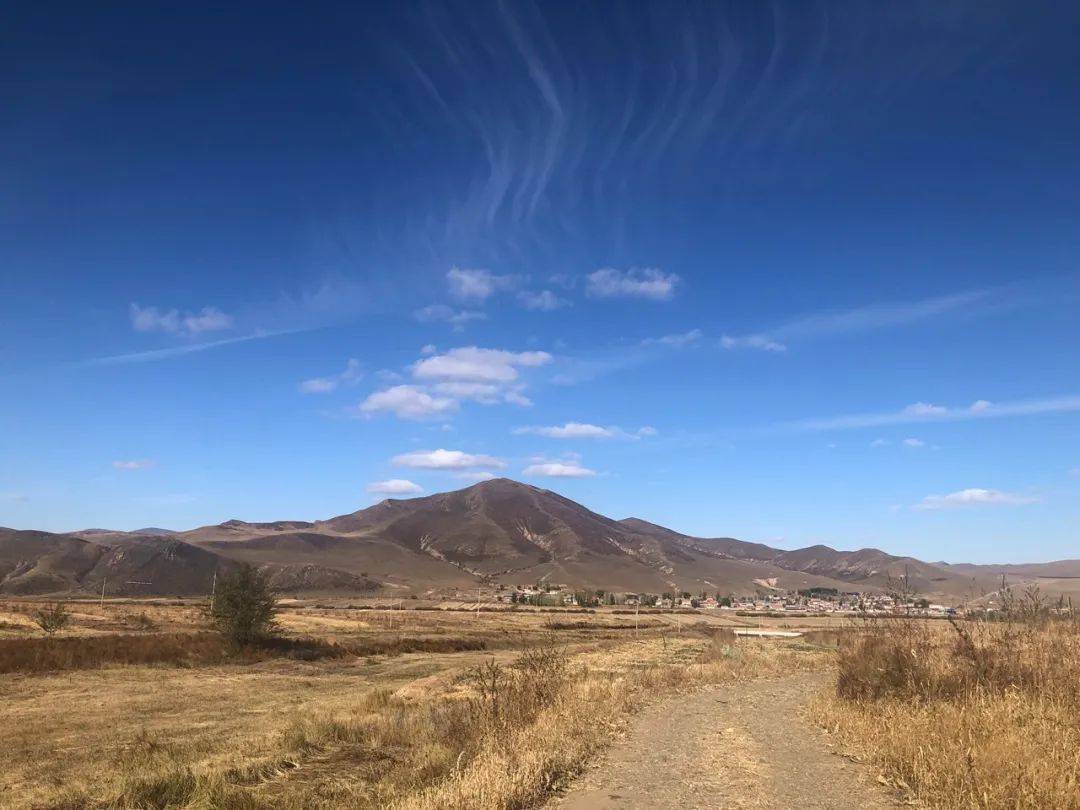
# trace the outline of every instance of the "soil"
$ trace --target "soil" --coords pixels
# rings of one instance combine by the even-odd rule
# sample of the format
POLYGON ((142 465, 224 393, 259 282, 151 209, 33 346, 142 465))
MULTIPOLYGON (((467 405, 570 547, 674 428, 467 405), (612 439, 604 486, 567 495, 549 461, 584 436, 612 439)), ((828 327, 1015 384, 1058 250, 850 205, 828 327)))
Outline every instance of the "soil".
POLYGON ((803 718, 803 709, 816 693, 827 686, 827 676, 821 673, 801 673, 777 679, 760 679, 719 686, 659 702, 645 709, 633 720, 625 738, 613 746, 602 760, 549 806, 561 810, 600 810, 604 808, 665 808, 687 810, 710 808, 886 808, 900 806, 897 797, 877 782, 871 769, 831 752, 826 734, 803 718))

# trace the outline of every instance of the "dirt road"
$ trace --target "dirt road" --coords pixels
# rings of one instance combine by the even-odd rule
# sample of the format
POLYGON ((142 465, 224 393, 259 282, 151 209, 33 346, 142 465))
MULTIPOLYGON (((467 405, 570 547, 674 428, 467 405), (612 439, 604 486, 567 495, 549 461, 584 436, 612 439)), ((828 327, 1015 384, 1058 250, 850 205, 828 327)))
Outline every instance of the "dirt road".
POLYGON ((898 806, 891 796, 875 782, 870 770, 830 752, 825 734, 801 718, 801 709, 825 683, 825 675, 801 673, 780 679, 756 680, 715 687, 653 704, 636 717, 626 738, 615 745, 602 762, 580 779, 566 796, 554 800, 550 806, 559 810, 599 810, 603 808, 663 808, 673 810, 703 810, 707 808, 867 808, 872 810, 898 806))

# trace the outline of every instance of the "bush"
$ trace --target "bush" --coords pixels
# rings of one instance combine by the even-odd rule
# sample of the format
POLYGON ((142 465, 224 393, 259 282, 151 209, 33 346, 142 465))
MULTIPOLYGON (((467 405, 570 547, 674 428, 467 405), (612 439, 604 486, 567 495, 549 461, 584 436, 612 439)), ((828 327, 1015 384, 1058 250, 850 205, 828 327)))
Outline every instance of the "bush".
POLYGON ((1080 808, 1077 779, 1080 769, 1080 622, 1070 613, 1054 617, 1034 599, 1004 612, 1004 619, 989 622, 951 621, 950 625, 902 619, 871 622, 864 631, 840 643, 836 697, 822 699, 815 710, 840 741, 883 769, 886 775, 921 804, 949 809, 1027 807, 1080 808))
POLYGON ((70 615, 63 603, 57 602, 49 608, 37 610, 34 615, 34 620, 46 634, 52 635, 66 627, 70 621, 70 615))
POLYGON ((236 645, 246 646, 276 634, 278 628, 275 621, 277 611, 276 596, 269 583, 269 575, 250 565, 244 563, 233 572, 218 578, 210 610, 211 619, 223 636, 236 645))

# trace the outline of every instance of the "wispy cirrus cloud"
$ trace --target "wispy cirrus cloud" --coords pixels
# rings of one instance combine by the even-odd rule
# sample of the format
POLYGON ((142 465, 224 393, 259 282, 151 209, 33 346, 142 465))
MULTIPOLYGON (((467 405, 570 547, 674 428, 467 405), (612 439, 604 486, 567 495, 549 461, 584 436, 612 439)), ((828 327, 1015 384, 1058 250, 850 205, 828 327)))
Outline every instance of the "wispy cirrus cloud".
POLYGON ((486 320, 487 316, 485 313, 473 310, 457 310, 445 304, 432 304, 413 311, 413 318, 421 323, 444 322, 449 324, 458 332, 463 331, 466 324, 473 321, 486 320))
POLYGON ((354 385, 362 379, 363 374, 359 360, 351 357, 347 362, 344 370, 337 374, 325 377, 314 378, 302 381, 298 386, 301 393, 310 394, 319 394, 335 392, 341 385, 354 385))
POLYGON ((511 275, 496 275, 485 269, 462 269, 454 266, 448 272, 446 278, 451 296, 462 301, 473 301, 481 303, 485 301, 497 292, 512 289, 518 282, 518 277, 511 275))
POLYGON ((928 496, 911 508, 920 511, 936 511, 948 509, 965 508, 985 506, 1017 506, 1033 504, 1041 501, 1039 497, 1007 492, 998 490, 977 488, 970 488, 943 495, 934 495, 928 496))
POLYGON ((856 429, 895 425, 934 422, 946 422, 1028 416, 1080 411, 1080 394, 1058 397, 999 403, 978 400, 969 405, 956 407, 917 402, 896 411, 848 414, 821 418, 803 419, 779 423, 774 428, 783 431, 822 431, 856 429))
POLYGON ((129 312, 133 328, 140 332, 162 332, 176 335, 195 336, 206 332, 219 331, 232 328, 234 324, 233 318, 216 307, 207 306, 196 312, 181 313, 177 309, 161 310, 152 306, 143 307, 134 302, 130 304, 129 312))
POLYGON ((114 460, 112 463, 113 468, 122 471, 139 471, 153 468, 157 463, 150 459, 131 459, 129 460, 114 460))
POLYGON ((161 309, 134 304, 129 307, 129 317, 136 332, 161 335, 173 341, 175 345, 90 358, 65 364, 71 367, 90 367, 135 364, 167 360, 233 345, 324 329, 347 321, 360 313, 372 309, 372 300, 387 300, 393 296, 388 290, 374 296, 368 283, 342 275, 327 275, 315 284, 301 288, 298 292, 281 293, 275 298, 249 303, 227 314, 213 307, 206 307, 198 312, 182 314, 176 309, 161 309), (225 328, 225 324, 240 335, 194 343, 192 339, 225 328))
POLYGON ((657 435, 657 431, 649 426, 643 427, 634 432, 628 432, 616 426, 602 426, 588 423, 568 422, 562 425, 548 426, 532 426, 516 428, 513 433, 517 435, 529 434, 558 439, 629 439, 633 440, 657 435))
POLYGON ((765 331, 741 335, 723 335, 720 345, 725 349, 754 349, 777 353, 787 350, 789 343, 849 334, 856 334, 888 329, 945 316, 966 316, 978 312, 990 312, 1004 306, 1000 290, 976 290, 955 294, 928 298, 912 302, 876 304, 849 309, 825 311, 794 320, 765 331))
POLYGON ((550 290, 544 289, 537 291, 524 290, 518 293, 518 300, 524 308, 537 311, 551 311, 570 306, 571 302, 560 297, 550 290))
POLYGON ((596 298, 638 298, 657 301, 665 301, 671 299, 681 279, 677 274, 665 272, 656 268, 634 268, 624 271, 613 268, 602 268, 589 274, 586 279, 586 295, 596 298))
POLYGON ((175 346, 164 348, 93 358, 74 363, 75 366, 84 367, 123 365, 158 361, 205 351, 229 345, 238 344, 282 336, 305 330, 288 330, 273 332, 262 332, 219 340, 175 346))
POLYGON ((703 333, 701 329, 696 328, 683 333, 677 333, 665 335, 657 338, 646 338, 641 341, 641 346, 661 346, 673 348, 683 348, 699 345, 703 337, 703 333))

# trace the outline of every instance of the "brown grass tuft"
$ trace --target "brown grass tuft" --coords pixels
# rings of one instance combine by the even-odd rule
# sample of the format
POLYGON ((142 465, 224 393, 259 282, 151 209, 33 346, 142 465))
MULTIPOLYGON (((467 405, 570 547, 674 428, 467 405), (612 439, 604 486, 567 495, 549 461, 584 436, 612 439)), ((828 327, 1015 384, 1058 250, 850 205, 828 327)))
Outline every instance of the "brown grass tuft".
POLYGON ((0 673, 34 673, 95 668, 112 665, 141 665, 164 664, 176 666, 198 666, 227 662, 248 663, 274 657, 285 657, 301 660, 342 657, 351 654, 361 654, 342 646, 312 639, 272 638, 243 649, 233 647, 216 633, 160 633, 143 635, 118 634, 112 635, 48 638, 0 639, 0 673))
POLYGON ((893 782, 930 806, 948 808, 1047 807, 1080 809, 1080 623, 1074 620, 1056 620, 1037 616, 1009 622, 967 622, 931 627, 915 621, 879 622, 841 648, 836 695, 819 702, 814 710, 822 724, 834 731, 846 746, 877 764, 893 782))

